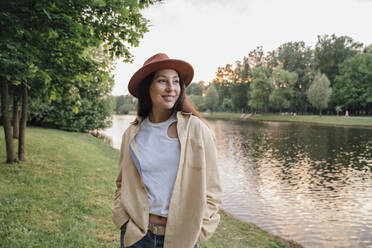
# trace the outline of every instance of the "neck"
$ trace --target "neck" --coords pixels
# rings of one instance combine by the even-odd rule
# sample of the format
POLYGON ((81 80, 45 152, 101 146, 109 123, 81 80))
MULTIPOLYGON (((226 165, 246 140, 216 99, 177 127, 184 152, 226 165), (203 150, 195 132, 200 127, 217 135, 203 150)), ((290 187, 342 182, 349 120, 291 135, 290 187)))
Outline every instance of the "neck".
POLYGON ((149 120, 153 123, 159 123, 168 120, 171 115, 172 115, 172 111, 170 110, 163 110, 155 109, 153 108, 151 113, 149 115, 149 120))

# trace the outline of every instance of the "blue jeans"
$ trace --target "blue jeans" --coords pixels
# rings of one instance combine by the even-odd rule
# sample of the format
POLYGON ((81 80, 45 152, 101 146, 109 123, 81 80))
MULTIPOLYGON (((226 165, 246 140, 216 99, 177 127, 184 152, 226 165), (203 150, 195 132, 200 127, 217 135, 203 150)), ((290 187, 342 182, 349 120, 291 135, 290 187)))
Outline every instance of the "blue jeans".
MULTIPOLYGON (((133 245, 129 247, 125 247, 124 244, 125 227, 121 230, 120 241, 120 248, 163 248, 164 242, 164 236, 161 236, 153 234, 151 231, 148 231, 144 237, 133 245)), ((196 246, 195 244, 194 248, 198 248, 197 244, 196 246)))

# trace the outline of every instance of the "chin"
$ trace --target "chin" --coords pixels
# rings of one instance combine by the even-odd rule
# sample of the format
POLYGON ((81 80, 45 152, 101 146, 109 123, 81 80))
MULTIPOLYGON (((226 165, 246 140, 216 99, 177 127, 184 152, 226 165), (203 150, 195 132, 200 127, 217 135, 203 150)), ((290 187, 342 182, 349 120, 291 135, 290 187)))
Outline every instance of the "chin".
POLYGON ((173 104, 169 104, 163 105, 163 108, 167 110, 172 110, 175 104, 174 102, 173 104))

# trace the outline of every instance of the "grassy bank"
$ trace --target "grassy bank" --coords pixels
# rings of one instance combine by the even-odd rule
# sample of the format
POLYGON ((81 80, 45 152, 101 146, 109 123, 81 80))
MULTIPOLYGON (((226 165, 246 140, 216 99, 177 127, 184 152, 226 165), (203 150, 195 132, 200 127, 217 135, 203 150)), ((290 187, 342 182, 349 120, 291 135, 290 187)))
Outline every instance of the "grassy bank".
MULTIPOLYGON (((112 224, 110 208, 115 188, 114 181, 116 176, 118 152, 101 141, 87 134, 66 132, 57 130, 30 127, 27 131, 27 162, 12 164, 5 164, 4 133, 0 131, 0 241, 0 247, 74 247, 119 247, 119 233, 112 224)), ((242 222, 221 212, 222 216, 222 221, 216 233, 212 239, 202 244, 201 247, 302 247, 294 243, 269 234, 254 225, 242 222)))
MULTIPOLYGON (((342 116, 328 116, 324 115, 320 117, 319 115, 301 115, 291 116, 276 114, 256 114, 244 120, 269 121, 276 121, 295 122, 299 122, 319 124, 337 125, 354 126, 372 127, 372 117, 352 117, 346 118, 342 116)), ((227 119, 240 120, 241 114, 239 113, 209 113, 207 114, 202 114, 202 116, 206 118, 223 119, 227 119)))

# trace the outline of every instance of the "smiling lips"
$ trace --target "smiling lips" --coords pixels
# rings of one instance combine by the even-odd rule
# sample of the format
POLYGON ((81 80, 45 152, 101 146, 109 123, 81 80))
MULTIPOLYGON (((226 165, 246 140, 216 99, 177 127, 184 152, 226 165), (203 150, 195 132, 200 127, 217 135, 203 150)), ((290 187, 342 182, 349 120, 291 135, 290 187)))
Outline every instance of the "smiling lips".
POLYGON ((162 96, 164 100, 170 102, 174 101, 175 97, 176 96, 166 95, 164 96, 162 96))

